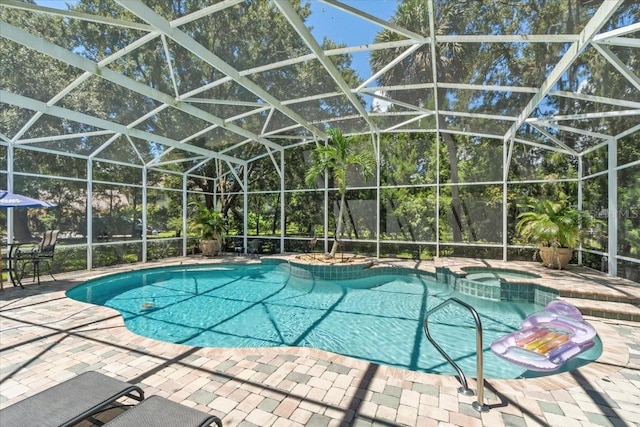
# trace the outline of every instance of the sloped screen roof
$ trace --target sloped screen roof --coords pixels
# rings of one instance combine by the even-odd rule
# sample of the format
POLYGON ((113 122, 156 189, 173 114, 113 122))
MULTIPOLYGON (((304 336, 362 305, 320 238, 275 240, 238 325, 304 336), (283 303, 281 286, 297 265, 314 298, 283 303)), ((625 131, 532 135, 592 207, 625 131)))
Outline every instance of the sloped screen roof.
POLYGON ((303 142, 325 139, 327 127, 338 127, 346 134, 416 131, 474 134, 516 143, 537 144, 576 155, 605 141, 640 130, 640 6, 636 1, 614 0, 503 1, 494 2, 439 0, 355 0, 340 2, 335 0, 171 1, 92 0, 27 2, 4 0, 0 1, 0 40, 2 77, 0 138, 7 143, 76 155, 143 164, 161 164, 168 155, 189 163, 213 157, 239 163, 303 142))

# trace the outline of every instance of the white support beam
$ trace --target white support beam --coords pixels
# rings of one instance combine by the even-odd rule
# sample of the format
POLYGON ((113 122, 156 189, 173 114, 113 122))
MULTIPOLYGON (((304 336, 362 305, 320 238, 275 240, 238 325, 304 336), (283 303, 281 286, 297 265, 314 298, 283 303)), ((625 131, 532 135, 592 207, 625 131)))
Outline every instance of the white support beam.
POLYGON ((597 33, 606 23, 624 1, 625 0, 610 0, 602 3, 602 4, 581 32, 578 40, 572 44, 542 84, 539 90, 532 98, 519 115, 516 121, 504 136, 505 141, 510 140, 517 132, 520 127, 551 90, 555 84, 576 60, 580 54, 593 39, 597 33))
POLYGON ((599 96, 580 93, 576 93, 564 91, 550 91, 549 95, 553 96, 557 96, 584 101, 592 102, 629 108, 635 109, 640 108, 640 102, 634 102, 634 101, 611 98, 599 96))
POLYGON ((426 41, 427 39, 423 36, 417 33, 415 33, 402 27, 398 26, 391 22, 380 19, 361 10, 352 7, 336 0, 322 0, 322 2, 331 5, 336 8, 340 9, 353 15, 380 26, 380 27, 399 34, 410 39, 418 41, 426 41))
POLYGON ((603 139, 607 140, 612 136, 602 133, 584 130, 570 126, 560 125, 556 123, 554 124, 549 125, 555 128, 555 129, 587 136, 599 139, 603 139))
POLYGON ((632 134, 636 132, 640 132, 640 124, 637 125, 617 135, 615 135, 615 138, 618 140, 632 134))
MULTIPOLYGON (((139 1, 123 0, 114 0, 119 4, 177 43, 248 90, 267 102, 295 121, 299 122, 313 133, 321 136, 325 134, 318 129, 309 125, 303 118, 293 111, 281 104, 280 101, 249 79, 241 75, 236 69, 232 67, 212 52, 177 28, 172 27, 170 23, 156 12, 139 1)), ((260 142, 269 145, 270 141, 260 138, 256 136, 255 139, 260 142)), ((272 148, 278 150, 282 148, 274 145, 272 148)), ((241 134, 246 136, 246 132, 241 134)))
POLYGON ((109 130, 116 134, 120 134, 129 135, 146 141, 158 143, 179 148, 185 151, 210 157, 217 157, 235 163, 244 163, 244 161, 205 149, 190 145, 184 145, 172 139, 158 135, 155 135, 139 129, 129 129, 125 126, 117 123, 80 113, 57 106, 48 106, 44 103, 30 98, 0 90, 0 97, 5 103, 23 108, 41 112, 52 116, 80 122, 95 127, 109 130))
MULTIPOLYGON (((440 158, 441 130, 440 115, 437 113, 439 109, 438 83, 439 83, 437 72, 437 54, 436 37, 432 36, 430 43, 430 51, 431 55, 434 109, 436 113, 436 155, 437 169, 436 178, 436 222, 435 226, 436 230, 436 256, 440 257, 440 215, 437 214, 440 210, 440 158)), ((436 19, 435 17, 433 0, 427 0, 429 19, 429 31, 431 35, 436 35, 435 24, 436 19)))
MULTIPOLYGON (((23 145, 27 144, 54 141, 67 140, 79 138, 110 135, 114 132, 105 130, 106 131, 97 131, 77 133, 73 134, 55 135, 34 138, 22 139, 16 142, 17 145, 23 145)), ((43 113, 37 113, 41 115, 43 113)))
POLYGON ((3 0, 0 6, 10 8, 23 10, 78 20, 111 26, 121 27, 131 29, 143 31, 152 31, 153 29, 149 25, 143 24, 128 20, 123 20, 92 14, 88 14, 70 10, 53 8, 46 7, 15 0, 3 0))
POLYGON ((640 39, 627 37, 616 37, 607 39, 600 41, 594 44, 603 45, 607 45, 623 47, 640 48, 640 39))
POLYGON ((637 32, 640 32, 640 22, 636 22, 626 26, 609 31, 601 33, 593 37, 594 42, 600 42, 608 39, 621 37, 627 35, 637 32))
POLYGON ((595 49, 620 73, 638 90, 640 90, 640 78, 628 68, 626 64, 621 61, 608 47, 598 44, 594 44, 595 49))
POLYGON ((233 124, 225 123, 224 119, 215 116, 184 102, 177 101, 172 97, 160 91, 136 81, 108 68, 101 68, 100 65, 80 55, 74 53, 0 20, 0 36, 14 41, 53 58, 60 60, 70 65, 86 71, 139 94, 168 105, 200 119, 221 126, 229 131, 257 141, 266 145, 270 145, 278 151, 281 147, 242 128, 233 124))
POLYGON ((564 149, 569 153, 575 156, 579 156, 579 153, 561 141, 556 137, 548 132, 540 126, 534 123, 530 124, 543 135, 551 141, 560 147, 564 149))
POLYGON ((382 75, 395 66, 408 56, 415 52, 422 45, 417 44, 412 46, 399 55, 371 76, 366 80, 358 87, 353 91, 357 92, 361 91, 364 87, 368 86, 370 83, 375 81, 382 75))
POLYGON ((224 0, 210 6, 203 8, 191 13, 176 19, 171 22, 171 27, 178 27, 202 18, 212 14, 244 2, 246 0, 224 0))
POLYGON ((527 122, 532 123, 552 123, 557 121, 570 120, 577 120, 609 118, 615 118, 631 116, 640 115, 640 109, 633 110, 623 110, 600 112, 563 115, 555 115, 551 117, 537 118, 533 118, 527 119, 527 122))
POLYGON ((420 120, 424 118, 429 117, 433 115, 433 113, 428 113, 430 114, 425 114, 416 116, 410 119, 397 124, 382 130, 383 131, 389 131, 393 130, 398 129, 412 123, 420 120))
POLYGON ((607 232, 608 240, 608 272, 609 276, 617 276, 618 237, 618 176, 617 167, 618 151, 618 142, 614 137, 609 141, 608 154, 608 208, 608 228, 607 232))
MULTIPOLYGON (((288 0, 273 0, 274 2, 297 33, 317 58, 355 108, 367 123, 372 130, 377 129, 376 125, 370 118, 364 107, 344 79, 331 60, 325 55, 323 50, 304 23, 292 7, 288 0)), ((322 135, 315 135, 319 137, 322 135)))

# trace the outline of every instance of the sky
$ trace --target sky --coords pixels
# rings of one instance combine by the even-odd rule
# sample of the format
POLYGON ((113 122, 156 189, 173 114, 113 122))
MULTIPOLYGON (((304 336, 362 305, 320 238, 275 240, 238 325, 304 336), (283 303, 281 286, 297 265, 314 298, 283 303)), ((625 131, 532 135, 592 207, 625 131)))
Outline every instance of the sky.
MULTIPOLYGON (((317 0, 310 0, 312 14, 307 21, 307 25, 312 27, 312 34, 321 43, 324 36, 340 44, 344 44, 348 46, 355 46, 364 45, 372 42, 375 36, 383 27, 337 9, 332 6, 317 0)), ((362 10, 378 18, 387 20, 396 12, 397 0, 343 0, 342 2, 348 5, 362 10)), ((352 66, 362 79, 368 79, 371 75, 368 54, 352 54, 352 66)), ((387 109, 389 104, 381 100, 365 97, 368 106, 383 111, 387 109)))

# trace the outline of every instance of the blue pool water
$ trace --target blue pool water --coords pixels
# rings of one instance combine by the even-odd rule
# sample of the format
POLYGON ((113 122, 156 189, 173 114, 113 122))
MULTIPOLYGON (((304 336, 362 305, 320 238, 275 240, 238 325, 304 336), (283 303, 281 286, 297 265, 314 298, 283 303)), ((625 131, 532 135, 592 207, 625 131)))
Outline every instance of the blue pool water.
MULTIPOLYGON (((462 295, 426 275, 385 275, 353 280, 335 281, 314 280, 291 277, 287 265, 215 265, 206 266, 170 267, 119 274, 90 281, 68 291, 66 295, 76 300, 114 308, 121 313, 128 329, 137 334, 154 339, 200 347, 268 347, 289 346, 312 347, 381 364, 417 371, 455 375, 454 370, 425 338, 422 323, 426 312, 448 298, 456 297, 472 305, 480 314, 483 327, 485 376, 491 378, 515 378, 541 375, 500 359, 489 348, 492 341, 515 330, 524 317, 543 308, 533 304, 490 301, 462 295)), ((431 334, 461 367, 467 376, 476 377, 475 339, 476 334, 472 317, 464 308, 450 303, 447 307, 431 315, 429 322, 431 334)), ((566 365, 566 369, 572 369, 596 359, 602 351, 599 339, 597 345, 566 365)))

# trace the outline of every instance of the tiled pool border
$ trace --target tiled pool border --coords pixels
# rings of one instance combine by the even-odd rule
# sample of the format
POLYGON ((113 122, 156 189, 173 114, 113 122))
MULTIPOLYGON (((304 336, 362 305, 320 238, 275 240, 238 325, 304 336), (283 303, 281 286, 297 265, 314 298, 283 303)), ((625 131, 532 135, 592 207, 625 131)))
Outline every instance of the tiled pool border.
MULTIPOLYGON (((456 273, 445 267, 436 267, 436 274, 403 267, 379 265, 370 260, 344 265, 337 264, 325 265, 312 264, 277 258, 265 258, 261 260, 263 264, 268 265, 289 264, 291 276, 308 279, 337 280, 365 278, 380 275, 410 274, 429 277, 439 282, 447 284, 462 294, 495 301, 512 301, 533 303, 544 306, 559 296, 559 291, 530 281, 510 281, 503 279, 498 283, 486 283, 466 279, 467 272, 460 274, 456 273)), ((513 272, 518 270, 508 270, 513 272)))

